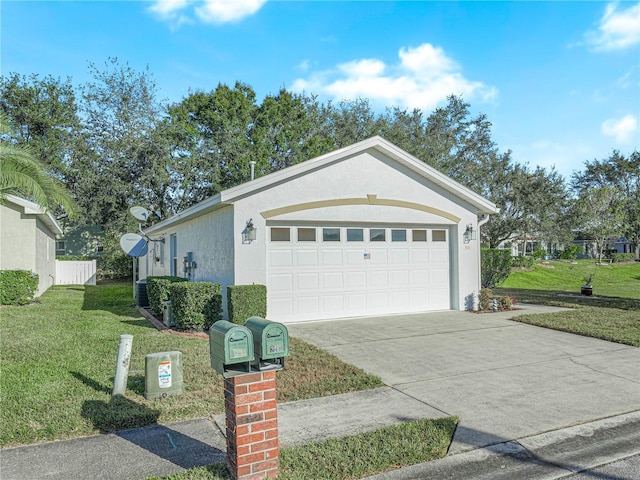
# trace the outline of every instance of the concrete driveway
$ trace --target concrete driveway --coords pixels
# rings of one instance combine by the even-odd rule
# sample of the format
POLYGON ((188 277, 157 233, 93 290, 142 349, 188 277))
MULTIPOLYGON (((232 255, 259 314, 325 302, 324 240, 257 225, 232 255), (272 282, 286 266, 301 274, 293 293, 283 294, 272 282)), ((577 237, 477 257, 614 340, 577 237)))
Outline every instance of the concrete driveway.
POLYGON ((334 354, 344 361, 381 377, 386 384, 406 396, 419 401, 446 415, 457 415, 461 420, 449 453, 457 453, 509 440, 513 440, 616 415, 640 410, 640 349, 623 345, 523 324, 509 320, 518 314, 561 311, 557 308, 520 305, 521 310, 489 314, 448 311, 409 315, 289 324, 289 333, 334 354))

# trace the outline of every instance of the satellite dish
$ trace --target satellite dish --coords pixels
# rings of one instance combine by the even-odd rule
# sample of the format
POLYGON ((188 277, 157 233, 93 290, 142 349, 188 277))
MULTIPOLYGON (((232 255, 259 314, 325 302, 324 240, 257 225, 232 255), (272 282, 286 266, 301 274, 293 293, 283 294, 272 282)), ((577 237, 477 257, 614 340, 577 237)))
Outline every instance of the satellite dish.
POLYGON ((135 257, 140 257, 145 256, 148 252, 148 244, 146 240, 141 236, 137 234, 133 233, 127 233, 122 236, 120 240, 120 245, 123 251, 130 256, 135 257))
POLYGON ((148 210, 143 207, 139 206, 135 206, 130 208, 130 212, 134 217, 140 221, 144 221, 148 220, 149 214, 148 210))

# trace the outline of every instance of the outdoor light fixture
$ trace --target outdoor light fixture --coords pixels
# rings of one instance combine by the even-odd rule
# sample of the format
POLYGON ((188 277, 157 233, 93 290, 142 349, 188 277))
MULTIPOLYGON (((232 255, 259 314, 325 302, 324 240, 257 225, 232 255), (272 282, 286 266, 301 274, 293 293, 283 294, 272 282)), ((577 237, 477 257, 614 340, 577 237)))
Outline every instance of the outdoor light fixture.
POLYGON ((476 240, 476 230, 473 229, 473 225, 472 224, 468 224, 464 233, 463 234, 464 243, 468 243, 472 240, 476 240))
POLYGON ((256 229, 253 224, 252 219, 250 219, 246 222, 246 226, 245 228, 242 232, 242 239, 243 243, 250 243, 255 240, 256 240, 256 229))

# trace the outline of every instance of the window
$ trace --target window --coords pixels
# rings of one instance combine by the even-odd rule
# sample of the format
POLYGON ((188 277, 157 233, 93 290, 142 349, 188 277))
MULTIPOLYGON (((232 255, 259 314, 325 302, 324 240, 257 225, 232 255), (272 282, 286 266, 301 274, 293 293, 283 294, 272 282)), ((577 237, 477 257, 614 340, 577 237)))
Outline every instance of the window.
POLYGON ((412 230, 412 238, 413 242, 426 242, 427 240, 427 231, 425 230, 412 230))
POLYGON ((373 242, 383 242, 386 240, 385 233, 385 229, 370 229, 370 241, 373 242))
POLYGON ((101 245, 98 245, 97 248, 97 253, 103 253, 104 249, 105 248, 101 245))
POLYGON ((406 242, 407 240, 406 230, 402 229, 402 230, 397 229, 399 230, 392 229, 391 234, 391 238, 392 242, 406 242))
POLYGON ((437 242, 445 242, 446 240, 446 231, 444 230, 433 230, 432 233, 432 241, 437 242))
POLYGON ((326 242, 339 242, 340 240, 340 229, 338 228, 323 228, 323 241, 326 242))
POLYGON ((361 242, 364 240, 363 229, 358 229, 348 228, 347 231, 347 242, 361 242))
POLYGON ((66 241, 64 240, 58 240, 57 239, 55 248, 56 250, 56 255, 65 255, 66 253, 66 241))
POLYGON ((284 227, 271 227, 271 242, 290 242, 290 228, 284 227))
POLYGON ((301 242, 315 242, 316 240, 316 229, 314 228, 299 228, 297 229, 298 235, 298 241, 301 242))

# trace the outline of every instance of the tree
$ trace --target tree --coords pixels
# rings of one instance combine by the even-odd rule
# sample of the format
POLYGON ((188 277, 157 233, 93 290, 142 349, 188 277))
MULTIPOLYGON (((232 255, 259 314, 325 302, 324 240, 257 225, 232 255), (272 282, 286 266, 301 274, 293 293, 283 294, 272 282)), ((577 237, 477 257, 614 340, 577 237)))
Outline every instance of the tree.
POLYGON ((636 259, 640 259, 640 152, 635 151, 627 158, 615 149, 609 158, 585 163, 586 168, 584 172, 574 174, 572 181, 572 187, 580 193, 588 190, 609 187, 617 189, 620 193, 621 208, 623 217, 619 231, 613 233, 619 236, 625 236, 632 245, 635 253, 636 259))
POLYGON ((624 220, 624 203, 622 199, 622 193, 614 187, 606 186, 597 188, 582 189, 575 205, 575 212, 583 235, 594 239, 598 250, 598 260, 602 261, 604 249, 608 242, 610 237, 615 236, 620 229, 624 220))
POLYGON ((233 89, 220 83, 215 90, 209 93, 201 91, 191 93, 179 103, 171 106, 169 110, 172 121, 176 126, 180 136, 178 148, 181 152, 180 159, 182 166, 177 173, 183 185, 181 189, 190 204, 196 203, 227 188, 231 187, 249 179, 249 161, 251 145, 250 129, 255 117, 255 93, 250 86, 237 82, 233 89))
POLYGON ((268 95, 258 107, 255 112, 255 117, 250 130, 251 145, 250 158, 256 162, 257 175, 273 172, 299 163, 330 151, 334 145, 333 141, 322 133, 322 117, 316 115, 317 105, 314 98, 306 98, 300 95, 295 95, 283 89, 276 95, 268 95))
POLYGON ((62 184, 49 173, 45 165, 29 151, 27 146, 14 144, 6 138, 10 131, 7 119, 5 114, 0 114, 0 200, 4 201, 9 194, 23 197, 36 203, 47 210, 55 210, 61 206, 69 214, 74 214, 74 203, 71 196, 62 184))
POLYGON ((16 145, 28 145, 31 153, 48 167, 54 176, 64 182, 71 168, 70 155, 74 147, 74 139, 78 129, 79 123, 75 93, 69 78, 65 81, 49 76, 42 78, 35 74, 28 76, 20 76, 16 72, 0 79, 0 109, 7 117, 12 126, 11 139, 16 145))
POLYGON ((163 206, 164 192, 169 182, 167 162, 172 160, 166 143, 158 132, 164 110, 155 97, 156 85, 148 70, 138 73, 127 64, 119 65, 117 58, 107 60, 104 71, 91 64, 89 68, 94 79, 81 87, 82 130, 73 160, 76 173, 73 183, 78 198, 83 207, 86 222, 99 225, 106 229, 113 229, 118 235, 126 231, 129 218, 128 211, 132 205, 141 204, 153 211, 163 206))

